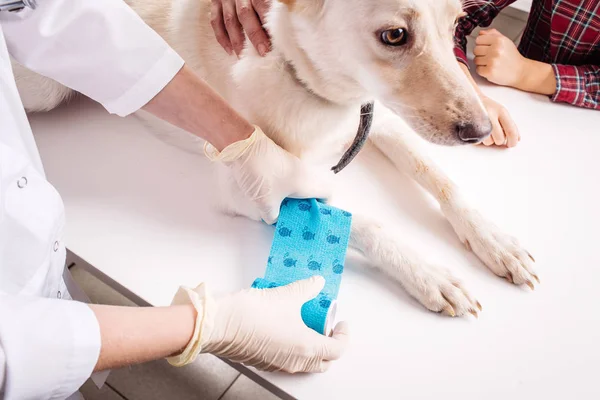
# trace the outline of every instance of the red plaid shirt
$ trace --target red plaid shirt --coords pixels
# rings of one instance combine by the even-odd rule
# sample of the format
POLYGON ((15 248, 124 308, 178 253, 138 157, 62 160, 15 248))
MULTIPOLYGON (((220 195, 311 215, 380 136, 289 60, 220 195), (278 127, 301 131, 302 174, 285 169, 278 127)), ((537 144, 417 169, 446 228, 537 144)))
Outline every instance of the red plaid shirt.
MULTIPOLYGON (((551 97, 553 101, 570 103, 578 106, 596 109, 600 109, 600 0, 534 0, 527 24, 519 46, 520 53, 525 57, 552 65, 557 81, 556 93, 551 97)), ((460 20, 455 37, 455 53, 459 61, 466 63, 466 37, 478 26, 487 27, 501 10, 517 0, 490 0, 465 8, 468 15, 460 20)))

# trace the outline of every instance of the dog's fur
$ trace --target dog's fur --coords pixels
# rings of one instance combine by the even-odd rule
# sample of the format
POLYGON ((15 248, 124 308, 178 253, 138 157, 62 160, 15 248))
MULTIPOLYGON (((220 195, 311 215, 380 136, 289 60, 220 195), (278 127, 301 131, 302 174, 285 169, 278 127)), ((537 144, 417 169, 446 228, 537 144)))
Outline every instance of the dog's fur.
MULTIPOLYGON (((272 38, 273 51, 262 59, 250 45, 246 47, 240 60, 226 54, 218 44, 210 26, 210 0, 129 0, 130 6, 176 50, 197 73, 222 95, 248 120, 258 125, 278 144, 302 159, 315 164, 323 162, 325 171, 356 132, 361 104, 375 100, 375 114, 370 141, 385 155, 435 197, 462 242, 496 274, 516 284, 534 285, 533 260, 514 238, 503 233, 467 204, 456 187, 436 165, 418 150, 414 131, 431 142, 449 145, 463 144, 455 127, 469 125, 484 138, 489 132, 489 119, 478 97, 457 64, 453 54, 453 29, 462 9, 460 0, 276 0, 269 13, 267 26, 272 38), (380 31, 398 27, 407 29, 409 36, 407 44, 400 47, 384 46, 380 40, 380 31)), ((354 216, 350 243, 383 271, 400 282, 408 292, 430 310, 454 316, 477 313, 479 305, 446 269, 427 263, 405 248, 385 229, 367 218, 354 216)), ((55 82, 39 76, 15 64, 17 83, 27 111, 39 111, 51 109, 72 95, 72 91, 55 82)), ((260 220, 233 185, 225 185, 230 209, 237 214, 260 220)))

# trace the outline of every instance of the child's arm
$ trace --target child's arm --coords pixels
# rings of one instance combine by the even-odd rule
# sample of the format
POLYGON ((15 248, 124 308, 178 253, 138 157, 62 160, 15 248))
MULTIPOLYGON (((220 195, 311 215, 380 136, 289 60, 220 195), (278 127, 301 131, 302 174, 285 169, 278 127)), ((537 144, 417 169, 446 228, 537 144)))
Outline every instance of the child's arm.
POLYGON ((488 27, 499 13, 503 9, 517 0, 476 0, 474 1, 465 1, 468 5, 464 7, 465 16, 459 19, 455 32, 455 48, 454 50, 457 60, 468 66, 466 52, 467 37, 476 27, 488 27))
POLYGON ((577 106, 596 109, 600 109, 600 66, 591 65, 577 66, 550 64, 527 59, 521 55, 512 41, 493 29, 488 31, 482 31, 476 41, 477 45, 474 50, 477 73, 492 82, 501 85, 514 87, 521 90, 551 96, 552 101, 561 102, 566 102, 577 106))
POLYGON ((516 0, 500 0, 480 1, 476 0, 465 2, 468 5, 464 7, 465 16, 459 19, 455 32, 455 44, 454 53, 463 71, 474 88, 480 97, 487 111, 493 126, 492 134, 482 143, 487 146, 494 145, 512 147, 516 146, 520 139, 520 134, 508 111, 500 104, 482 93, 473 79, 469 70, 466 53, 467 36, 478 26, 489 26, 501 10, 516 0))
POLYGON ((527 59, 521 55, 513 42, 495 29, 479 32, 474 50, 476 70, 478 74, 494 84, 513 87, 530 92, 549 95, 553 95, 556 90, 556 82, 551 65, 527 59))
POLYGON ((500 146, 515 147, 522 138, 517 127, 506 108, 497 102, 485 95, 480 89, 472 77, 466 64, 459 63, 460 67, 479 96, 488 113, 492 126, 492 134, 484 140, 483 144, 487 146, 494 145, 500 146))

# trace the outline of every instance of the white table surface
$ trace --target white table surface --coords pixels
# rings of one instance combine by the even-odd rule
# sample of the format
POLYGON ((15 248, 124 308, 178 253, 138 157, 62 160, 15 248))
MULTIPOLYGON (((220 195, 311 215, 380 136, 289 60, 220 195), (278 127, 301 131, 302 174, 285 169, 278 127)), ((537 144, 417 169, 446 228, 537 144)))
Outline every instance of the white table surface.
MULTIPOLYGON (((548 99, 503 88, 487 87, 486 91, 506 105, 521 128, 523 139, 517 149, 505 150, 477 147, 445 148, 431 145, 431 152, 477 207, 502 227, 517 236, 536 258, 542 285, 534 292, 513 286, 489 273, 460 243, 433 203, 417 186, 398 173, 369 148, 339 178, 333 205, 378 217, 397 229, 399 240, 407 241, 429 258, 452 268, 485 307, 480 318, 451 319, 429 312, 407 296, 400 286, 372 270, 365 269, 366 262, 355 255, 350 256, 339 295, 339 316, 351 322, 351 345, 343 359, 324 375, 291 376, 280 374, 260 374, 266 381, 293 397, 304 399, 376 398, 488 400, 521 399, 600 399, 600 255, 600 112, 549 103, 548 99)), ((272 228, 248 220, 223 216, 215 211, 212 193, 216 190, 206 160, 196 154, 187 153, 158 139, 135 117, 123 119, 106 114, 101 107, 84 100, 52 112, 30 117, 49 178, 65 199, 67 215, 66 246, 104 274, 153 305, 168 305, 179 284, 193 285, 206 280, 218 292, 242 289, 263 274, 272 236, 272 228)))
POLYGON ((511 4, 510 8, 511 7, 527 13, 529 13, 532 4, 532 0, 517 0, 515 3, 511 4))

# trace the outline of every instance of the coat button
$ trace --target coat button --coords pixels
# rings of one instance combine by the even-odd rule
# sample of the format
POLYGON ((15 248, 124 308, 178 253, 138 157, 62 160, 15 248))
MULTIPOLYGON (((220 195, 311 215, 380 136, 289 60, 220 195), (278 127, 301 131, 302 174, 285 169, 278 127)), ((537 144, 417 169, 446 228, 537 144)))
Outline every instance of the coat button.
POLYGON ((54 252, 57 252, 59 248, 59 243, 60 242, 56 241, 55 240, 53 248, 54 252))
POLYGON ((57 294, 57 298, 60 299, 62 298, 62 294, 61 291, 58 291, 57 294))
POLYGON ((17 186, 22 189, 26 187, 28 183, 28 181, 26 177, 21 177, 17 182, 17 186))

